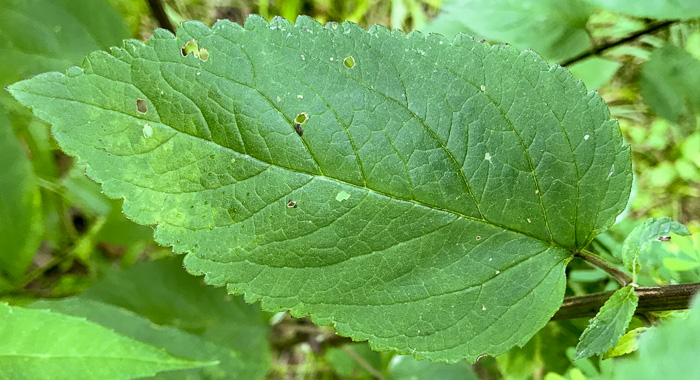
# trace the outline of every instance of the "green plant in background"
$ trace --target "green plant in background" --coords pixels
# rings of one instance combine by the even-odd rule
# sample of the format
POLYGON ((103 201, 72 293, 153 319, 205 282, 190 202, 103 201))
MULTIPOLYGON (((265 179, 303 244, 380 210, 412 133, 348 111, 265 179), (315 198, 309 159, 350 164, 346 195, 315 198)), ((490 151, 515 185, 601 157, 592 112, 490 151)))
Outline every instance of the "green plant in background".
POLYGON ((682 12, 666 3, 653 10, 626 1, 526 2, 452 1, 429 23, 435 4, 400 1, 384 3, 263 2, 253 5, 208 1, 113 1, 136 34, 156 23, 141 13, 148 4, 159 24, 170 28, 184 19, 198 18, 210 23, 184 22, 175 35, 156 29, 146 43, 126 40, 129 28, 106 2, 32 0, 0 4, 0 45, 15 64, 3 67, 3 84, 19 103, 3 93, 3 160, 13 164, 1 175, 3 220, 0 289, 6 302, 3 320, 13 326, 15 309, 23 324, 1 331, 0 350, 14 357, 0 372, 7 378, 32 378, 62 371, 72 378, 129 378, 159 371, 158 378, 483 378, 624 378, 654 374, 646 368, 660 346, 675 354, 657 368, 667 374, 679 370, 683 355, 693 355, 695 334, 678 335, 681 328, 693 329, 698 312, 667 312, 686 308, 700 281, 697 228, 700 139, 693 71, 698 64, 700 33, 696 21, 646 21, 634 17, 693 18, 700 12, 690 1, 682 12), (148 366, 119 369, 108 360, 130 360, 127 353, 90 357, 91 343, 103 335, 153 357, 148 366), (320 20, 342 19, 435 31, 443 35, 401 32, 296 17, 304 9, 320 20), (560 66, 550 66, 529 48, 567 66, 591 88, 599 88, 632 144, 632 155, 602 99, 560 66), (247 304, 186 274, 181 267, 262 306, 247 304), (31 336, 48 336, 58 325, 67 336, 49 349, 31 336), (153 230, 125 220, 124 215, 140 224, 155 226, 156 242, 185 255, 184 262, 151 242, 153 230), (297 22, 246 15, 252 12, 283 15, 297 22), (516 46, 489 45, 457 32, 516 46), (639 174, 631 202, 632 162, 639 174), (27 112, 19 102, 52 125, 51 130, 27 112), (28 34, 20 20, 37 20, 28 34), (50 134, 65 152, 78 158, 77 164, 59 151, 50 134), (625 207, 627 218, 608 230, 625 207), (214 20, 226 15, 246 26, 214 20), (93 366, 114 372, 90 372, 93 366))

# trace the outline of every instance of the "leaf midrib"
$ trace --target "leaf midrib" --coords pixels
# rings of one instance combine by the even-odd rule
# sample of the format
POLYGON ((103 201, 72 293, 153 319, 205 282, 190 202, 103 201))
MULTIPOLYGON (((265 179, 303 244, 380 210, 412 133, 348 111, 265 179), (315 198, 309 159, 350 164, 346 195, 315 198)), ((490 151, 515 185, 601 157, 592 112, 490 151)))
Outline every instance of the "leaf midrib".
MULTIPOLYGON (((286 167, 268 162, 262 159, 238 152, 228 147, 218 144, 213 141, 176 129, 162 122, 159 115, 159 124, 173 131, 225 150, 243 159, 249 159, 262 164, 299 174, 322 178, 334 182, 357 189, 368 191, 395 201, 400 201, 417 205, 431 210, 435 210, 450 214, 454 216, 490 226, 506 230, 539 241, 549 244, 552 247, 556 247, 564 249, 573 253, 574 252, 571 248, 562 246, 556 242, 541 239, 526 232, 513 229, 510 227, 485 219, 481 219, 437 206, 428 204, 415 199, 406 199, 367 187, 357 185, 339 179, 328 177, 324 175, 314 174, 286 167)), ((27 94, 54 100, 61 100, 82 105, 93 107, 100 110, 112 112, 129 117, 140 122, 145 120, 128 113, 117 110, 107 109, 97 105, 73 99, 56 96, 51 96, 22 89, 23 90, 11 89, 14 91, 23 92, 27 94)), ((133 184, 121 179, 117 179, 121 182, 140 187, 164 194, 178 194, 150 188, 140 185, 133 184)), ((105 79, 133 86, 133 84, 129 83, 121 82, 95 74, 90 74, 84 73, 81 75, 95 75, 105 79)), ((200 230, 186 226, 178 226, 193 231, 200 230)), ((193 192, 210 191, 214 189, 205 189, 193 192)), ((49 119, 44 121, 53 124, 49 119)), ((100 178, 100 183, 104 182, 104 179, 100 178)), ((61 73, 56 73, 64 77, 66 76, 61 73)))

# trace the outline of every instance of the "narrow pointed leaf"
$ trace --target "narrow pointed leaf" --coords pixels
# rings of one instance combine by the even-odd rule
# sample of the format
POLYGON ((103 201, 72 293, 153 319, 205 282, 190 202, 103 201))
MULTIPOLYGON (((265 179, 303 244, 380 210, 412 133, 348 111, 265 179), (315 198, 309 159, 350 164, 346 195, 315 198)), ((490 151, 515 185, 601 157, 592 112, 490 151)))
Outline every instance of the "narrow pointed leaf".
POLYGON ((32 166, 15 135, 12 127, 6 115, 4 108, 0 107, 0 161, 3 165, 0 177, 0 276, 6 275, 13 280, 19 280, 30 264, 40 244, 43 231, 43 223, 41 209, 41 197, 32 166))
POLYGON ((638 17, 658 19, 688 19, 700 16, 700 3, 696 0, 650 0, 646 1, 634 0, 587 0, 610 11, 627 14, 638 17))
MULTIPOLYGON (((194 277, 182 270, 182 257, 170 257, 163 259, 136 264, 128 269, 115 271, 107 275, 80 294, 80 298, 89 298, 121 307, 143 316, 160 325, 173 326, 198 335, 209 341, 236 351, 235 357, 228 360, 219 359, 224 373, 235 373, 241 378, 249 380, 265 378, 270 366, 269 326, 258 306, 246 304, 241 297, 231 297, 224 289, 207 286, 200 277, 194 277), (201 316, 206 313, 206 319, 201 316)), ((206 372, 217 372, 216 368, 207 367, 200 370, 206 372)))
MULTIPOLYGON (((186 369, 175 371, 170 371, 156 375, 157 379, 169 380, 184 379, 230 379, 232 374, 240 377, 246 364, 246 358, 241 357, 240 353, 228 347, 217 344, 200 336, 188 333, 172 326, 163 326, 155 324, 144 317, 118 307, 97 301, 78 298, 67 298, 58 300, 43 300, 30 304, 31 308, 48 309, 62 314, 85 318, 89 321, 113 330, 120 334, 150 345, 165 349, 169 354, 195 361, 208 362, 212 364, 198 368, 186 369)), ((247 339, 242 334, 238 339, 247 339)))
POLYGON ((633 316, 637 306, 638 300, 637 294, 632 286, 627 286, 616 291, 601 308, 597 315, 591 320, 581 336, 580 341, 576 348, 574 361, 596 355, 601 355, 616 345, 623 335, 633 316))
POLYGON ((628 235, 623 244, 621 253, 621 257, 626 268, 636 276, 641 267, 638 260, 641 253, 645 251, 653 241, 670 237, 670 233, 686 236, 690 234, 689 230, 680 223, 672 221, 669 217, 655 218, 651 217, 642 224, 638 226, 628 235))
POLYGON ((404 34, 374 26, 369 32, 352 23, 322 25, 301 16, 295 25, 277 18, 271 24, 253 15, 243 27, 222 21, 210 29, 196 22, 183 23, 177 37, 159 29, 147 44, 127 40, 124 48, 90 54, 82 68, 70 68, 66 75, 51 72, 11 86, 12 95, 50 123, 62 148, 88 165, 87 174, 102 184, 107 195, 125 198, 124 212, 139 224, 156 224, 156 241, 187 254, 185 264, 191 273, 204 274, 207 283, 226 287, 271 311, 291 310, 294 316, 310 315, 317 324, 334 326, 340 334, 369 342, 376 349, 412 353, 417 357, 451 361, 499 353, 526 342, 552 316, 562 302, 565 285, 564 269, 571 256, 609 226, 625 205, 631 184, 630 153, 600 96, 586 91, 563 67, 549 67, 538 55, 508 47, 474 43, 470 38, 458 37, 452 42, 438 35, 404 34), (190 41, 197 43, 198 53, 181 54, 190 41))
POLYGON ((37 380, 122 379, 129 379, 153 375, 161 371, 200 367, 209 364, 173 357, 163 350, 118 334, 111 330, 80 318, 65 315, 44 310, 32 310, 0 303, 0 378, 37 380))

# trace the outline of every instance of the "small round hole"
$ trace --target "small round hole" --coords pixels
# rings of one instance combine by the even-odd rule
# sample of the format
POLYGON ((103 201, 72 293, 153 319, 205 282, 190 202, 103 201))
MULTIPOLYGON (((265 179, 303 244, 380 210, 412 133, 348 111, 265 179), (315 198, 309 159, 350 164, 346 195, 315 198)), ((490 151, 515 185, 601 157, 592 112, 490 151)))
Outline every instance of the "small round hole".
POLYGON ((345 58, 344 62, 343 62, 345 67, 349 69, 352 69, 355 65, 355 61, 353 57, 351 56, 347 56, 349 57, 345 58))
POLYGON ((148 111, 148 104, 146 100, 141 98, 139 98, 136 100, 136 104, 137 110, 139 113, 146 114, 148 111))
POLYGON ((307 113, 306 112, 302 112, 297 115, 295 119, 294 118, 295 123, 302 124, 306 122, 309 118, 307 113))
POLYGON ((207 49, 200 49, 199 52, 199 59, 204 62, 206 62, 209 58, 209 53, 207 49))
POLYGON ((195 57, 199 57, 199 49, 196 41, 194 40, 190 40, 182 46, 181 51, 183 57, 186 57, 189 53, 193 53, 195 57))

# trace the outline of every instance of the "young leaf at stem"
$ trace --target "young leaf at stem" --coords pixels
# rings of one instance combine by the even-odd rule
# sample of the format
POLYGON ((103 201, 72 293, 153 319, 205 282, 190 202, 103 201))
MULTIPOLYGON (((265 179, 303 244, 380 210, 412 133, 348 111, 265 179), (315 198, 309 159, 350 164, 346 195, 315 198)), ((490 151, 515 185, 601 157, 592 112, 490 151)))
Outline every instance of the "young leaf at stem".
POLYGON ((589 357, 595 355, 601 355, 617 344, 619 340, 623 335, 635 311, 638 302, 638 298, 632 285, 617 290, 602 307, 597 315, 591 320, 581 336, 580 341, 576 348, 575 356, 575 360, 589 357))
POLYGON ((647 250, 652 242, 657 240, 662 241, 670 241, 670 233, 674 233, 678 235, 685 236, 690 235, 689 230, 681 224, 672 220, 668 217, 656 218, 652 217, 644 222, 642 225, 638 226, 628 235, 623 244, 621 253, 621 257, 624 265, 632 274, 633 282, 635 282, 641 266, 638 260, 640 254, 647 250))

